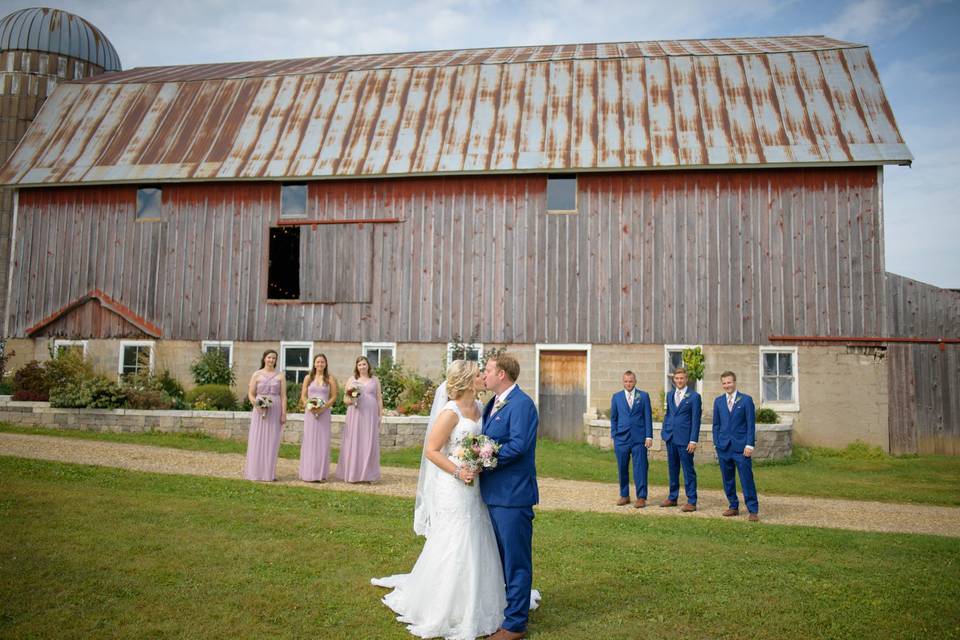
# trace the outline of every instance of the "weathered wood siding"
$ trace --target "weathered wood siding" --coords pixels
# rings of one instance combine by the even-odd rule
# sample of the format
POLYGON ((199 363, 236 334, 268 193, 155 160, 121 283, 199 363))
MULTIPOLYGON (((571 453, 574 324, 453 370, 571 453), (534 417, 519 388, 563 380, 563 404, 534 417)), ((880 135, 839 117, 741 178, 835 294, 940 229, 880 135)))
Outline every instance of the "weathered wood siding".
MULTIPOLYGON (((355 256, 352 287, 361 288, 369 274, 373 302, 344 304, 275 304, 265 303, 268 229, 279 217, 279 184, 269 183, 165 185, 163 222, 134 222, 134 188, 104 187, 22 190, 10 311, 10 335, 22 336, 25 328, 93 288, 99 288, 176 339, 288 340, 433 342, 459 336, 500 343, 765 343, 769 335, 875 335, 883 329, 883 257, 876 168, 704 171, 580 175, 577 215, 546 214, 546 177, 535 175, 311 182, 307 216, 317 220, 400 220, 394 223, 353 223, 333 234, 328 224, 315 227, 329 238, 351 238, 350 230, 372 234, 372 257, 355 256)), ((318 281, 330 278, 331 262, 318 259, 302 277, 318 281)), ((361 252, 365 243, 355 242, 348 251, 361 252)), ((329 294, 329 284, 315 289, 329 294)))
POLYGON ((888 368, 889 428, 891 453, 900 454, 911 453, 945 455, 960 455, 960 345, 902 344, 891 344, 887 349, 888 368))
POLYGON ((892 273, 886 273, 887 319, 886 335, 890 337, 952 338, 960 338, 960 292, 944 289, 892 273))

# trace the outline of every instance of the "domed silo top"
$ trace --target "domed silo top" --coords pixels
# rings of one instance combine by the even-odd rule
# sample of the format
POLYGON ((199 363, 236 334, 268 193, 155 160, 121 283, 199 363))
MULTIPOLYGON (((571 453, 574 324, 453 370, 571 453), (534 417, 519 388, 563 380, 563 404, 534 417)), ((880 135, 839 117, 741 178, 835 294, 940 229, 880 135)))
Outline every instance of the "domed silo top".
POLYGON ((78 59, 101 67, 106 71, 121 71, 119 56, 113 46, 101 31, 87 20, 65 11, 47 8, 28 8, 13 12, 0 20, 0 52, 8 50, 24 50, 58 54, 78 59))

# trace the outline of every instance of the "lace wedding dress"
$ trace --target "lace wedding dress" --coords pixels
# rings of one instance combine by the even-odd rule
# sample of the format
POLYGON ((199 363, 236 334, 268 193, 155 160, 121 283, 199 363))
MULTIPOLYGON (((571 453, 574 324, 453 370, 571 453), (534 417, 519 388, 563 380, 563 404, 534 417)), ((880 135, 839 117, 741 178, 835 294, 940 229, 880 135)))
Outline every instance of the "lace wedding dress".
MULTIPOLYGON (((432 480, 429 503, 429 528, 423 549, 411 572, 372 580, 374 585, 395 589, 383 598, 383 602, 398 614, 397 620, 406 624, 411 634, 423 638, 440 637, 453 640, 470 640, 495 632, 502 621, 506 602, 504 579, 496 541, 487 509, 480 496, 478 479, 471 485, 466 485, 449 474, 440 472, 432 480)), ((442 452, 453 460, 451 453, 465 435, 480 433, 480 423, 464 417, 454 401, 449 401, 443 407, 457 414, 459 420, 442 452)))

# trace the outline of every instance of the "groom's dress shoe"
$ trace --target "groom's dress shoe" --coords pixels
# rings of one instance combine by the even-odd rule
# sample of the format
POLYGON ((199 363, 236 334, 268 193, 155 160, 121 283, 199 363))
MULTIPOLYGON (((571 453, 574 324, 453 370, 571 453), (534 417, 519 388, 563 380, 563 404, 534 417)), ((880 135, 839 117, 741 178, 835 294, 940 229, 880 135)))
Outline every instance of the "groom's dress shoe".
POLYGON ((739 509, 731 507, 722 512, 722 516, 727 517, 739 516, 739 509))
POLYGON ((634 504, 634 507, 638 509, 643 508, 646 506, 646 500, 643 498, 637 498, 637 499, 634 504))
POLYGON ((660 505, 660 507, 676 507, 677 505, 677 501, 675 500, 665 499, 660 505))
POLYGON ((488 636, 487 640, 519 640, 527 637, 526 636, 525 632, 513 632, 502 628, 497 630, 493 635, 488 636))
POLYGON ((620 497, 616 504, 618 505, 616 506, 622 506, 626 505, 630 503, 630 501, 629 497, 620 497))
POLYGON ((691 503, 688 502, 681 507, 681 511, 684 512, 692 512, 696 511, 697 508, 695 504, 691 503))

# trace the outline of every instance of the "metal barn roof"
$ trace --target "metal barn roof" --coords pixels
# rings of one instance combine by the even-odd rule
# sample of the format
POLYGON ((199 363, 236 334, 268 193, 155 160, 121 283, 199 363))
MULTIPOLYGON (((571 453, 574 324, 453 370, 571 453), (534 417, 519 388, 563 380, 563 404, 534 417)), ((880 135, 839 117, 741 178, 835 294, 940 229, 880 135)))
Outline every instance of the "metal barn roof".
POLYGON ((46 8, 27 8, 10 13, 0 21, 0 51, 13 50, 24 50, 58 54, 71 57, 91 63, 110 71, 119 71, 121 67, 119 56, 111 43, 99 29, 83 18, 62 10, 46 8))
POLYGON ((0 174, 0 182, 19 186, 193 180, 299 179, 509 172, 543 172, 908 163, 913 159, 901 136, 867 47, 817 36, 522 47, 134 69, 58 86, 0 174))

